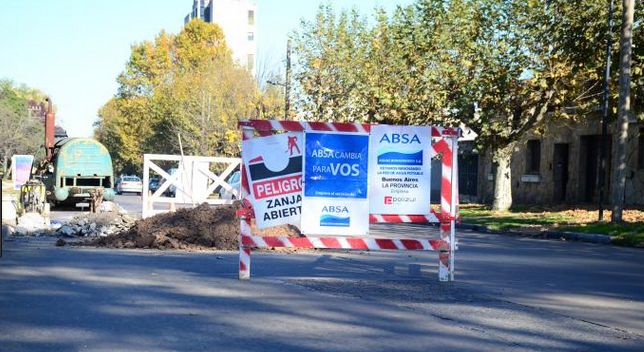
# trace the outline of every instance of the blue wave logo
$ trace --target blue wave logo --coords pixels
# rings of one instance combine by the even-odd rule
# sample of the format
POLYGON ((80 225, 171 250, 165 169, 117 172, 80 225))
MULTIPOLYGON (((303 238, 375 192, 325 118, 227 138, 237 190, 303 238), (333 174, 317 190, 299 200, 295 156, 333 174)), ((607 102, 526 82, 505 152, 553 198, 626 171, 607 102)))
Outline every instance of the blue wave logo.
POLYGON ((378 165, 423 165, 423 154, 422 150, 412 153, 406 153, 391 151, 386 152, 378 155, 377 160, 378 165))
POLYGON ((345 227, 349 227, 350 225, 350 217, 342 217, 331 215, 325 214, 320 217, 320 226, 324 226, 345 227))

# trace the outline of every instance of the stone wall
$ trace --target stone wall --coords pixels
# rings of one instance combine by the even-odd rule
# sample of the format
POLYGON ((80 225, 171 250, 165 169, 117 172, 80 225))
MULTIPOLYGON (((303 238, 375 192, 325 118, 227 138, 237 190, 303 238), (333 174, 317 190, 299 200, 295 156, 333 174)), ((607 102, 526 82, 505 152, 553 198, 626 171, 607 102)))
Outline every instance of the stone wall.
MULTIPOLYGON (((601 135, 601 125, 599 119, 589 118, 578 122, 563 121, 550 123, 529 133, 516 144, 511 162, 513 203, 520 204, 597 203, 598 189, 593 192, 592 183, 597 187, 597 173, 593 174, 594 167, 588 164, 588 160, 595 158, 600 149, 590 150, 587 143, 589 139, 599 143, 599 137, 588 137, 601 135), (554 162, 555 144, 564 143, 568 145, 568 178, 564 200, 558 200, 555 194, 561 191, 555 190, 554 171, 555 167, 554 162), (539 173, 531 174, 526 173, 527 153, 527 140, 536 139, 541 141, 540 164, 539 173)), ((644 205, 644 169, 639 169, 638 160, 639 131, 642 125, 633 123, 629 127, 629 137, 627 149, 627 173, 625 203, 631 205, 644 205)), ((479 171, 479 197, 482 202, 491 203, 493 196, 493 181, 491 155, 485 152, 480 158, 479 171)), ((606 179, 606 193, 605 204, 608 204, 610 196, 610 169, 606 179)), ((613 135, 612 126, 609 130, 609 139, 613 135)), ((615 145, 612 139, 608 144, 615 145)), ((609 163, 612 158, 609 154, 609 163)))
POLYGON ((644 128, 644 124, 640 124, 638 129, 636 125, 632 124, 629 127, 629 134, 627 152, 627 165, 625 191, 625 203, 628 204, 644 205, 644 165, 638 165, 639 131, 644 128))

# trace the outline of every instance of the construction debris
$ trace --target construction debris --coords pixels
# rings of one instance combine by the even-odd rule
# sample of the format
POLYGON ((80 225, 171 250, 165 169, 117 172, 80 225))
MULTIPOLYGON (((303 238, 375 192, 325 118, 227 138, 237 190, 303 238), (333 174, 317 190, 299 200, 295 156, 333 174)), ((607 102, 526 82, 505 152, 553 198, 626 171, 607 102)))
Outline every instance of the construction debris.
MULTIPOLYGON (((232 205, 222 205, 214 207, 205 203, 193 208, 185 208, 136 221, 133 227, 123 232, 86 241, 82 244, 89 245, 116 248, 137 248, 202 250, 206 249, 229 250, 237 250, 239 245, 240 223, 236 213, 240 206, 238 201, 232 205)), ((268 236, 273 235, 292 236, 300 236, 298 229, 293 226, 281 226, 261 231, 253 229, 254 234, 268 236)))
POLYGON ((62 225, 55 234, 67 237, 75 236, 80 237, 103 237, 129 230, 135 224, 135 219, 125 214, 114 212, 107 212, 103 213, 90 213, 77 216, 62 225))
MULTIPOLYGON (((56 246, 64 246, 69 244, 115 248, 177 249, 198 250, 214 249, 221 250, 237 250, 239 245, 240 221, 236 214, 241 204, 212 206, 205 203, 193 208, 183 208, 144 219, 136 220, 118 205, 111 202, 102 202, 98 213, 85 213, 68 220, 53 223, 51 228, 37 230, 34 224, 43 222, 43 217, 38 214, 28 214, 16 229, 16 234, 23 227, 31 230, 24 230, 22 234, 46 234, 59 236, 56 246)), ((281 226, 259 231, 253 224, 252 229, 254 234, 262 236, 278 235, 283 236, 300 236, 299 230, 293 226, 281 226)))
POLYGON ((166 249, 215 249, 230 250, 238 248, 239 222, 236 214, 239 204, 213 207, 205 203, 197 207, 189 209, 179 209, 175 212, 164 213, 145 219, 139 220, 128 230, 108 236, 86 241, 84 245, 93 245, 114 248, 143 248, 166 249))
POLYGON ((127 214, 127 211, 119 205, 118 204, 111 201, 103 201, 97 210, 101 213, 109 212, 113 212, 121 214, 127 214))
POLYGON ((49 230, 49 221, 39 213, 32 212, 28 212, 18 218, 17 225, 14 234, 17 235, 27 235, 40 234, 49 230))
POLYGON ((2 206, 1 211, 2 215, 1 217, 2 223, 8 225, 15 226, 17 222, 17 213, 14 199, 9 197, 5 198, 3 194, 2 201, 2 206))

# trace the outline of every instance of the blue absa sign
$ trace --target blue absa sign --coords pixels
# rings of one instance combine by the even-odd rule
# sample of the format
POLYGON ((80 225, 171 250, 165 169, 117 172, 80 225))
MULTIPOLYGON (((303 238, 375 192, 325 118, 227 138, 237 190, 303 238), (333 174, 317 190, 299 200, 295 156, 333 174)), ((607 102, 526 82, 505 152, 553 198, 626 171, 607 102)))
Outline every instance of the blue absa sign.
POLYGON ((368 181, 369 140, 368 134, 315 132, 307 132, 305 136, 304 181, 304 193, 302 213, 302 231, 307 234, 344 235, 359 235, 367 233, 369 222, 368 181))

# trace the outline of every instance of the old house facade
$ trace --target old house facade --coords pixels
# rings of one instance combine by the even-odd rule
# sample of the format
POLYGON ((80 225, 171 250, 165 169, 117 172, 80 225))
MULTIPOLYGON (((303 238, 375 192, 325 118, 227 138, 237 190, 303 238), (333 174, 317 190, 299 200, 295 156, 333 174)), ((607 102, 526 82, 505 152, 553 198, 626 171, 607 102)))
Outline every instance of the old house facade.
MULTIPOLYGON (((599 167, 601 147, 601 124, 599 118, 588 118, 581 121, 562 121, 552 122, 528 134, 516 144, 511 162, 512 176, 512 192, 514 204, 568 204, 597 203, 599 194, 599 167)), ((625 201, 626 205, 644 205, 644 123, 634 121, 629 126, 629 133, 627 145, 627 161, 625 201)), ((466 175, 460 170, 467 169, 469 173, 477 162, 477 186, 475 191, 461 189, 464 198, 489 203, 493 199, 494 181, 494 167, 489 153, 477 156, 464 154, 459 160, 459 176, 472 180, 472 175, 466 175)), ((607 153, 608 169, 606 176, 606 205, 609 201, 613 153, 613 135, 611 126, 609 133, 607 153)))

